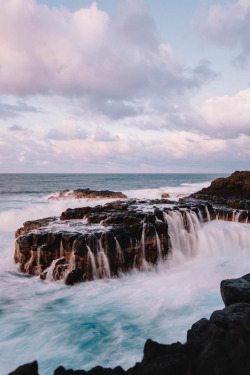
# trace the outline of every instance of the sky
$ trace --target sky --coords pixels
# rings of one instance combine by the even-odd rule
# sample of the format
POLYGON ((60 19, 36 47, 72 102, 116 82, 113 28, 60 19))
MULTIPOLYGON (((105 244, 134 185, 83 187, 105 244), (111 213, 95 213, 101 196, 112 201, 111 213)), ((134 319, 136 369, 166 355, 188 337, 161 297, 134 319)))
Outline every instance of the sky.
POLYGON ((97 0, 0 0, 1 9, 0 16, 0 173, 228 173, 238 170, 249 170, 250 156, 250 0, 97 0))

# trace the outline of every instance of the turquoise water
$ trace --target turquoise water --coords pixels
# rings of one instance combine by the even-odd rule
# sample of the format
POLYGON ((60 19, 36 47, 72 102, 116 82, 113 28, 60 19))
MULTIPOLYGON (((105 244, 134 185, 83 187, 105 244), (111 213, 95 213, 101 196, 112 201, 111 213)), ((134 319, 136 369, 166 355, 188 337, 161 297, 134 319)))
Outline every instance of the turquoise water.
POLYGON ((58 282, 50 283, 19 273, 13 261, 14 245, 14 230, 21 226, 23 221, 53 215, 59 215, 61 211, 69 207, 91 204, 98 204, 104 201, 48 201, 47 196, 56 191, 67 189, 83 188, 119 190, 132 197, 160 197, 162 192, 169 192, 174 199, 179 194, 191 193, 208 184, 216 175, 0 175, 0 294, 0 374, 7 374, 21 364, 38 359, 41 375, 50 375, 58 365, 76 369, 82 368, 87 369, 97 365, 113 367, 119 365, 128 368, 141 360, 145 341, 149 338, 166 344, 177 340, 185 341, 186 330, 197 320, 204 316, 208 317, 213 310, 223 307, 219 292, 219 283, 222 278, 236 276, 249 272, 250 268, 248 240, 250 239, 250 226, 246 224, 215 222, 205 225, 199 235, 202 245, 194 258, 184 260, 175 265, 162 264, 156 269, 146 273, 134 272, 119 279, 95 281, 70 287, 58 282), (229 233, 235 233, 234 241, 226 241, 229 233), (206 244, 210 244, 205 252, 206 244))

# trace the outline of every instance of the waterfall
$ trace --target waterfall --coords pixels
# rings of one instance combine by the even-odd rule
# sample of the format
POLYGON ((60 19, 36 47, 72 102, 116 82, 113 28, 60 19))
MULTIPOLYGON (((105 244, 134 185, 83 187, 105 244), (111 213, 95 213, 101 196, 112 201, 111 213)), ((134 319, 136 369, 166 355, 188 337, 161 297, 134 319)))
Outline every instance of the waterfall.
POLYGON ((29 269, 32 267, 35 260, 35 255, 36 251, 31 250, 31 256, 29 260, 27 262, 24 267, 26 272, 29 272, 29 269))
POLYGON ((144 223, 143 222, 143 226, 141 238, 141 243, 142 255, 144 261, 145 259, 145 234, 146 224, 144 223))
POLYGON ((167 213, 164 211, 164 219, 168 224, 168 230, 170 238, 171 246, 171 252, 175 257, 179 257, 179 259, 188 258, 188 259, 193 257, 197 251, 197 235, 201 228, 200 215, 198 215, 193 211, 185 211, 182 213, 179 211, 171 211, 167 213))
POLYGON ((241 213, 234 210, 233 213, 232 217, 232 221, 237 222, 239 222, 239 218, 241 213))
POLYGON ((156 238, 157 248, 158 257, 158 261, 159 263, 162 259, 162 245, 161 241, 157 232, 157 229, 155 233, 156 238))
POLYGON ((93 279, 97 279, 98 278, 98 274, 96 265, 95 258, 89 246, 87 244, 88 254, 90 261, 92 269, 92 275, 93 279))
POLYGON ((205 211, 207 216, 207 221, 211 221, 210 214, 208 209, 206 205, 205 207, 205 211))
POLYGON ((100 238, 98 242, 99 247, 98 258, 98 271, 100 278, 104 277, 109 278, 111 278, 111 274, 108 257, 107 256, 102 246, 102 242, 100 238))
POLYGON ((124 258, 122 250, 120 246, 119 242, 116 237, 114 237, 116 245, 116 249, 117 257, 119 265, 119 267, 122 267, 124 263, 124 258))
POLYGON ((54 272, 56 264, 58 260, 59 259, 54 259, 56 260, 53 260, 51 264, 44 272, 48 272, 46 274, 46 280, 49 281, 53 281, 55 280, 54 276, 54 272))
POLYGON ((214 255, 218 253, 226 255, 230 248, 235 253, 242 251, 244 249, 250 253, 250 238, 249 225, 237 223, 226 223, 222 221, 214 221, 209 224, 210 225, 206 224, 198 233, 197 242, 196 244, 197 248, 197 253, 201 255, 206 254, 214 255))
POLYGON ((232 221, 236 223, 231 223, 227 222, 226 226, 224 220, 218 220, 219 216, 216 216, 217 220, 201 223, 197 214, 193 211, 185 211, 182 213, 179 211, 171 211, 167 213, 164 211, 164 218, 168 225, 168 229, 171 245, 171 253, 169 254, 167 259, 170 264, 177 264, 182 263, 185 259, 189 259, 196 255, 213 254, 214 252, 227 253, 228 249, 234 249, 239 252, 242 248, 250 250, 250 239, 248 227, 243 224, 238 224, 240 213, 235 211, 233 215, 232 221))

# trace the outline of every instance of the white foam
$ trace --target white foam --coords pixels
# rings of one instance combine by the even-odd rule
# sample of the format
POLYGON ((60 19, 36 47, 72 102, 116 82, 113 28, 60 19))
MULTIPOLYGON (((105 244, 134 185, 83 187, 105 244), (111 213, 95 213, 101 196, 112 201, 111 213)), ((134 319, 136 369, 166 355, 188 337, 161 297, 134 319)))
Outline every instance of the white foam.
POLYGON ((149 189, 127 190, 122 192, 129 198, 148 199, 160 199, 162 194, 166 193, 170 195, 169 199, 178 201, 180 197, 180 195, 183 196, 187 196, 200 190, 205 187, 209 186, 211 182, 207 181, 208 182, 196 183, 184 183, 179 186, 175 187, 167 186, 162 187, 153 189, 149 189))

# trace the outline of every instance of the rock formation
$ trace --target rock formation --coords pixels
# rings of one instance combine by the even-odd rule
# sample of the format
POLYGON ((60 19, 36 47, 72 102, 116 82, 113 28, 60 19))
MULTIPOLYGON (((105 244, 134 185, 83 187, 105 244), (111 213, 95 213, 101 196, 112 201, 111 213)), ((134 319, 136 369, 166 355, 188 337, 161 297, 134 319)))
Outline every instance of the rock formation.
POLYGON ((214 203, 222 205, 226 205, 233 208, 241 209, 250 210, 250 171, 236 171, 230 176, 226 178, 219 178, 213 181, 208 188, 204 188, 200 191, 191 195, 191 197, 200 200, 211 201, 214 203))
POLYGON ((180 204, 166 200, 139 201, 135 200, 125 200, 108 203, 103 206, 87 207, 68 209, 59 217, 51 217, 39 220, 25 222, 23 227, 16 230, 16 237, 15 260, 19 265, 20 270, 31 275, 40 275, 40 278, 50 281, 62 279, 68 284, 72 284, 76 282, 93 280, 99 278, 105 278, 116 277, 133 269, 147 270, 160 261, 164 261, 171 250, 171 240, 169 234, 168 225, 182 221, 183 231, 187 232, 188 236, 195 231, 198 224, 211 219, 220 219, 246 222, 250 219, 248 211, 239 211, 218 209, 214 210, 213 206, 209 204, 190 203, 180 204))
POLYGON ((84 198, 95 199, 99 198, 104 199, 109 198, 113 199, 118 198, 120 199, 127 198, 127 196, 120 192, 115 192, 107 190, 103 190, 99 191, 91 190, 88 188, 84 189, 78 189, 70 191, 71 190, 66 190, 51 194, 48 198, 49 199, 64 199, 68 198, 75 199, 80 199, 84 198))
MULTIPOLYGON (((193 324, 191 328, 187 333, 187 341, 184 345, 179 342, 169 345, 159 344, 148 339, 144 348, 144 355, 142 361, 126 371, 119 367, 112 369, 107 369, 100 367, 96 367, 88 371, 80 370, 67 370, 61 366, 54 371, 54 375, 126 375, 223 375, 227 374, 234 375, 250 375, 250 303, 244 302, 245 290, 242 295, 242 280, 250 280, 250 273, 239 279, 231 280, 230 284, 236 296, 238 290, 238 303, 233 303, 221 310, 213 312, 210 319, 203 318, 193 324)), ((36 361, 22 366, 8 375, 38 375, 38 366, 36 361)), ((221 284, 223 290, 225 284, 225 279, 221 284)))

